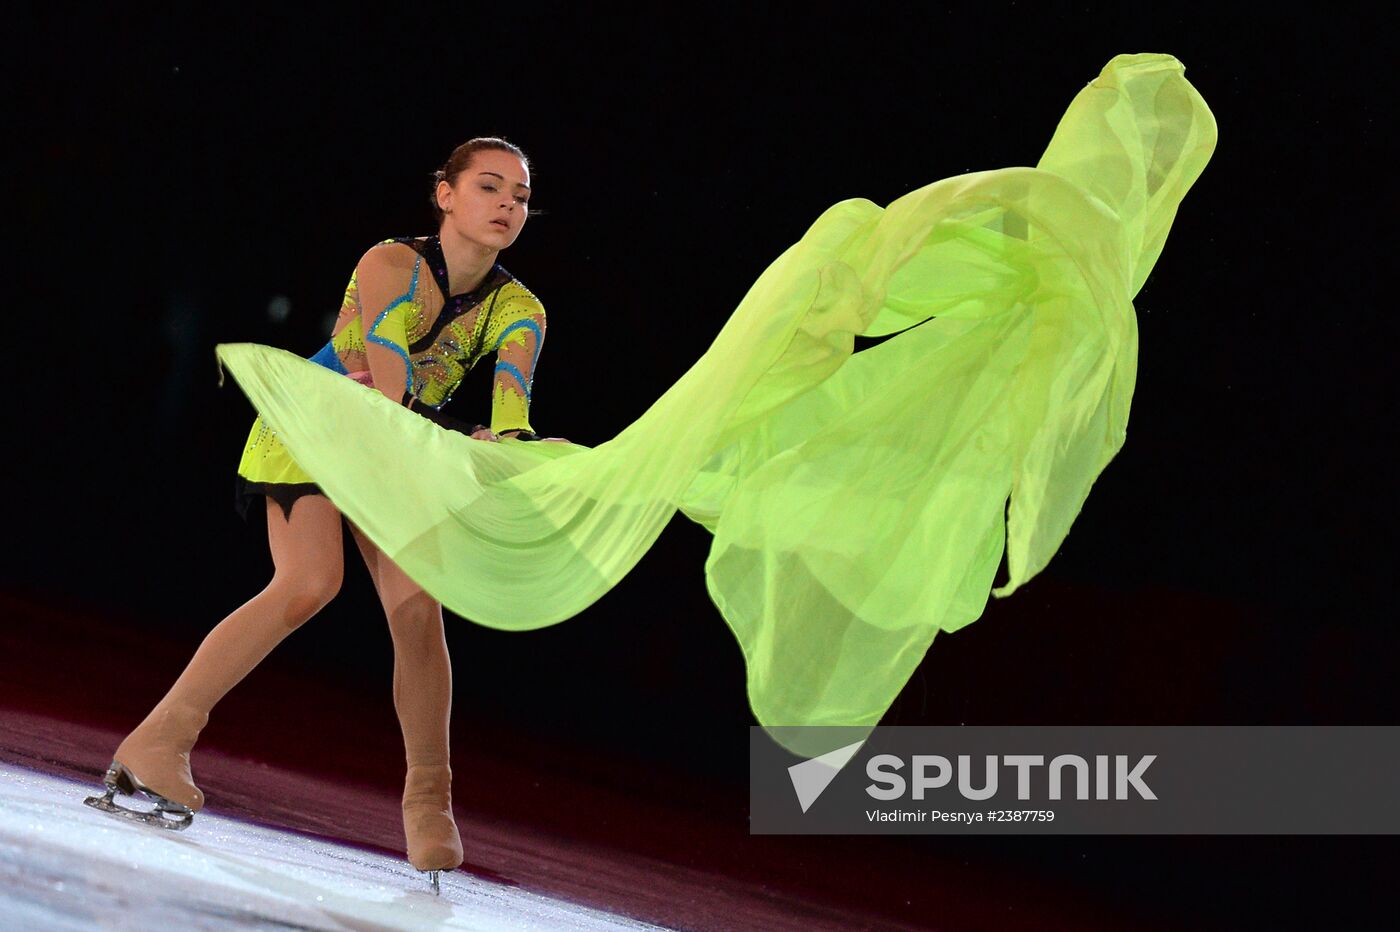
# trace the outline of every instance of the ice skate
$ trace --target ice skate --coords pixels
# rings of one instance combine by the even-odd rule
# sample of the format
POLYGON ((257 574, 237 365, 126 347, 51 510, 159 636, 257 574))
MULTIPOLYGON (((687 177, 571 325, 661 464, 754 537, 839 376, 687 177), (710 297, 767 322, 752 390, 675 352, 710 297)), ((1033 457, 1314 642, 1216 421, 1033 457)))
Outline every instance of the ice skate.
POLYGON ((105 795, 86 798, 85 804, 129 820, 168 829, 180 830, 187 827, 204 802, 203 794, 193 782, 189 764, 189 753, 208 718, 207 713, 182 707, 167 706, 156 708, 119 746, 103 779, 106 789, 105 795), (152 810, 129 809, 113 802, 118 793, 129 796, 140 796, 155 804, 152 810))
POLYGON ((162 796, 140 782, 131 771, 119 762, 114 760, 104 776, 103 781, 107 788, 104 795, 87 797, 84 801, 86 805, 128 820, 171 830, 182 830, 191 824, 194 812, 191 808, 162 796), (117 793, 130 796, 140 795, 154 804, 154 808, 145 811, 117 805, 113 800, 117 793))
POLYGON ((435 894, 440 894, 440 876, 442 871, 459 867, 464 858, 460 835, 451 812, 451 770, 445 766, 410 766, 407 773, 403 803, 403 812, 408 860, 415 869, 426 874, 435 894))

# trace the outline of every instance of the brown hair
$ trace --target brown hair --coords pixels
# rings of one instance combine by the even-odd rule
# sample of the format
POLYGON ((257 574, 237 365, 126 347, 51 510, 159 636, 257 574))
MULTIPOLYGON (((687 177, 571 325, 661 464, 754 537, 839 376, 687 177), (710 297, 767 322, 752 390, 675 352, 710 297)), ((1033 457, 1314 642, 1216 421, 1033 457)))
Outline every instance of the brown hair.
POLYGON ((444 215, 437 202, 436 193, 438 183, 444 181, 455 187, 458 176, 470 166, 474 153, 481 150, 495 150, 508 152, 520 159, 528 172, 530 168, 529 159, 519 147, 500 137, 476 137, 465 142, 455 148, 442 168, 432 173, 433 181, 429 199, 436 221, 441 225, 444 215))

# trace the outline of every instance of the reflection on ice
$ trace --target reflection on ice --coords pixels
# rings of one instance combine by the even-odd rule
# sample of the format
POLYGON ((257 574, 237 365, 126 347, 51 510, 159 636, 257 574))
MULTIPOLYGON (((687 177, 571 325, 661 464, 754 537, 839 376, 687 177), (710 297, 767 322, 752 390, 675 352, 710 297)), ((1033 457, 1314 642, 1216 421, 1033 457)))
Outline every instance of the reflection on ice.
POLYGON ((176 833, 126 822, 84 806, 81 801, 96 790, 99 778, 85 785, 0 763, 0 928, 91 929, 217 928, 259 926, 322 929, 653 929, 650 925, 454 872, 443 874, 440 898, 408 862, 302 835, 239 822, 204 811, 185 832, 176 833))

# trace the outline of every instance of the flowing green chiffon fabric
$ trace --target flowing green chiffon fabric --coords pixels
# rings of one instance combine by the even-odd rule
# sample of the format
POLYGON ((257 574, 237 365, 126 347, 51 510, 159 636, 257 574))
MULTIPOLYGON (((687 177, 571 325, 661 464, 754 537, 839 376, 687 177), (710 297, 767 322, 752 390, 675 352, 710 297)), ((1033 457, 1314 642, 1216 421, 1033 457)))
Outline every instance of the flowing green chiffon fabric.
MULTIPOLYGON (((349 518, 450 612, 494 628, 528 631, 578 614, 623 579, 678 509, 714 534, 705 570, 709 594, 744 650, 750 705, 760 725, 876 725, 940 631, 954 631, 981 616, 989 595, 1007 596, 1043 569, 1064 539, 1097 477, 1124 442, 1136 371, 1138 334, 1132 300, 1157 260, 1180 202, 1209 159, 1216 141, 1215 119, 1175 58, 1160 53, 1117 56, 1074 98, 1038 165, 963 174, 916 189, 883 208, 862 198, 836 203, 762 274, 694 365, 631 425, 596 447, 550 442, 480 442, 438 427, 371 389, 290 353, 252 344, 220 345, 218 356, 300 464, 349 518), (894 337, 853 354, 856 335, 894 337), (1010 579, 992 588, 1004 548, 1010 579)), ((786 731, 789 749, 809 752, 786 731)))

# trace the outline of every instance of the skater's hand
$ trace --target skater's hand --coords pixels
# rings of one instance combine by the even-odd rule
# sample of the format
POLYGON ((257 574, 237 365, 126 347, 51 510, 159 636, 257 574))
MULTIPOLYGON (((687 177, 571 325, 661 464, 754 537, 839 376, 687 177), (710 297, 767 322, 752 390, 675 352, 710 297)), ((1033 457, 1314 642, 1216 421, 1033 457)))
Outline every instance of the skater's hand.
POLYGON ((483 427, 469 435, 474 439, 492 442, 498 442, 500 438, 493 431, 488 428, 483 427))

